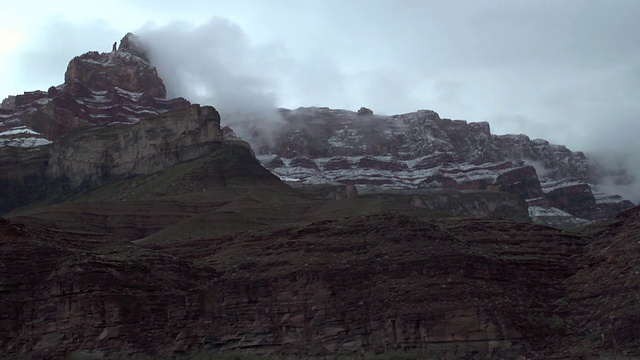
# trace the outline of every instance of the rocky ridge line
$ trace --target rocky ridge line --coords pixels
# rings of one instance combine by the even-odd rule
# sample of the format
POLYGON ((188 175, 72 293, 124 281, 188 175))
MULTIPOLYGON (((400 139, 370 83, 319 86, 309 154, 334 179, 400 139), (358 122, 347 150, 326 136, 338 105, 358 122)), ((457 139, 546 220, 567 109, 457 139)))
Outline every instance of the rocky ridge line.
POLYGON ((49 144, 77 127, 118 123, 133 124, 145 117, 187 107, 191 104, 183 98, 166 99, 166 89, 155 68, 149 63, 144 50, 135 36, 129 32, 121 41, 119 48, 108 53, 88 52, 71 60, 66 70, 64 83, 44 91, 33 91, 4 99, 0 108, 0 147, 35 147, 49 144))

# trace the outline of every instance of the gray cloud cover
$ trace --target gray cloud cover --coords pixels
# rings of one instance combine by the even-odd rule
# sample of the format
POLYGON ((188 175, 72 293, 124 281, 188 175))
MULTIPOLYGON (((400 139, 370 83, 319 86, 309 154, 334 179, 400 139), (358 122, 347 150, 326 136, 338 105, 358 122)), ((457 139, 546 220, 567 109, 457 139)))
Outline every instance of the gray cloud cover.
POLYGON ((277 103, 274 86, 274 79, 270 76, 278 61, 278 50, 272 45, 258 46, 251 44, 250 40, 240 27, 224 18, 214 18, 204 24, 195 26, 182 22, 174 22, 161 27, 147 26, 137 32, 142 40, 149 48, 150 60, 157 68, 167 87, 169 97, 182 96, 195 103, 215 106, 222 115, 224 125, 229 125, 242 137, 250 140, 256 145, 253 133, 258 132, 260 138, 270 139, 273 132, 279 128, 280 119, 277 113, 277 103))

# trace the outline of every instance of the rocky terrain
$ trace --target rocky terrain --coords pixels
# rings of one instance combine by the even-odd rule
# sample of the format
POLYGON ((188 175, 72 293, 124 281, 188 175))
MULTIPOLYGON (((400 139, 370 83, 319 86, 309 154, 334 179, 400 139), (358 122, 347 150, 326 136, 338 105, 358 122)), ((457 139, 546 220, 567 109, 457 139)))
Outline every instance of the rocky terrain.
POLYGON ((212 106, 191 105, 184 99, 166 100, 164 86, 135 36, 127 35, 111 53, 88 53, 72 60, 63 84, 50 93, 29 93, 6 99, 1 110, 3 131, 0 152, 0 349, 0 358, 85 359, 240 354, 289 355, 301 358, 358 357, 399 353, 425 359, 572 359, 640 355, 638 237, 640 208, 611 195, 593 195, 591 166, 583 154, 524 136, 492 136, 488 124, 446 120, 430 110, 395 116, 377 116, 363 108, 358 113, 322 108, 281 110, 288 127, 270 147, 254 149, 235 137, 212 106), (531 217, 551 225, 578 228, 570 231, 532 223, 531 217), (102 92, 110 102, 89 102, 102 92), (71 93, 80 84, 90 92, 71 93))
POLYGON ((72 59, 66 71, 64 84, 50 88, 48 92, 37 91, 9 97, 3 101, 0 110, 0 199, 0 214, 57 192, 61 189, 95 186, 109 176, 151 173, 172 164, 192 159, 219 147, 223 139, 219 115, 215 109, 193 105, 183 98, 166 99, 166 90, 154 67, 150 63, 134 35, 128 34, 120 41, 120 47, 109 53, 90 52, 72 59), (149 122, 142 119, 169 112, 173 115, 156 116, 149 122), (78 132, 73 130, 91 128, 90 132, 78 132))
POLYGON ((524 197, 533 209, 531 214, 539 214, 541 222, 549 219, 541 209, 553 209, 555 213, 564 213, 573 216, 572 221, 605 219, 614 218, 617 213, 634 205, 618 196, 601 194, 594 190, 594 185, 600 181, 585 155, 541 139, 532 140, 525 135, 493 135, 487 122, 470 123, 460 120, 442 119, 436 112, 425 110, 394 116, 379 116, 364 107, 357 112, 324 108, 301 108, 294 110, 280 110, 286 125, 271 145, 258 149, 259 158, 265 166, 286 181, 294 185, 329 183, 356 184, 361 192, 379 189, 419 189, 442 188, 465 190, 499 190, 518 194, 524 197))
POLYGON ((51 87, 46 91, 34 91, 14 96, 10 96, 3 100, 0 109, 0 147, 35 147, 48 144, 76 128, 91 125, 116 124, 122 123, 127 124, 135 123, 144 117, 190 106, 188 101, 182 98, 166 99, 166 91, 163 81, 158 77, 156 69, 149 62, 135 36, 128 33, 121 41, 119 48, 109 53, 88 52, 71 60, 66 71, 63 84, 51 87))
MULTIPOLYGON (((259 138, 267 135, 254 131, 253 143, 265 144, 256 149, 262 164, 285 181, 295 186, 315 184, 345 184, 356 185, 360 193, 396 190, 441 188, 463 190, 500 190, 524 196, 529 205, 534 221, 559 227, 572 227, 587 221, 614 218, 617 213, 633 206, 631 202, 613 194, 598 193, 597 188, 601 175, 581 152, 573 152, 561 145, 555 145, 541 139, 530 140, 526 135, 491 135, 489 123, 442 119, 435 111, 425 110, 394 116, 379 116, 364 107, 357 112, 324 108, 301 108, 294 110, 281 109, 282 124, 269 133, 277 134, 275 139, 259 138)), ((0 109, 0 167, 10 168, 17 163, 28 163, 41 168, 47 166, 37 151, 16 153, 15 148, 36 148, 47 145, 76 128, 92 125, 135 124, 142 118, 190 106, 189 102, 183 98, 166 99, 166 89, 146 53, 145 46, 135 35, 128 33, 110 53, 89 52, 73 59, 67 68, 64 84, 50 88, 47 92, 36 91, 6 98, 0 109)), ((42 185, 34 170, 25 170, 28 183, 42 185)), ((11 194, 16 192, 15 179, 0 179, 11 194)), ((226 140, 235 139, 234 131, 227 127, 223 131, 226 140)), ((39 197, 37 193, 28 195, 24 203, 39 197)))
POLYGON ((154 173, 168 166, 202 156, 222 146, 223 140, 219 114, 214 108, 191 105, 190 107, 143 119, 134 124, 122 126, 113 124, 99 127, 86 127, 79 131, 72 132, 52 144, 35 148, 12 148, 0 149, 0 168, 3 172, 0 176, 0 195, 3 199, 0 209, 0 213, 8 211, 62 191, 95 187, 112 177, 154 173))

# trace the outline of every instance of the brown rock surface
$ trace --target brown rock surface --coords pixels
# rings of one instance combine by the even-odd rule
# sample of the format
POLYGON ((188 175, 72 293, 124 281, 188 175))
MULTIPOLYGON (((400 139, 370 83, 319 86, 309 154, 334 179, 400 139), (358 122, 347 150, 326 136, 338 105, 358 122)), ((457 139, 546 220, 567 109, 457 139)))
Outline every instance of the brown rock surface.
MULTIPOLYGON (((51 88, 47 91, 34 91, 15 96, 10 96, 3 101, 0 111, 0 132, 22 128, 26 128, 36 133, 23 133, 19 138, 33 138, 54 141, 76 128, 94 124, 100 125, 115 123, 136 123, 142 118, 172 110, 189 107, 189 102, 183 98, 166 99, 166 89, 155 68, 149 63, 143 48, 132 34, 127 34, 122 40, 119 50, 108 53, 88 52, 71 60, 66 71, 64 84, 51 88)), ((0 146, 29 147, 33 141, 20 141, 0 136, 0 146)))
POLYGON ((633 306, 618 306, 632 300, 637 281, 628 259, 607 257, 609 237, 622 235, 616 244, 627 251, 631 243, 624 232, 638 230, 624 218, 595 235, 568 235, 553 229, 525 223, 486 219, 452 219, 426 220, 397 213, 383 213, 312 222, 276 230, 246 232, 142 247, 104 234, 55 231, 12 222, 0 224, 0 248, 3 253, 1 327, 4 354, 59 357, 79 352, 112 358, 142 354, 173 354, 238 350, 261 354, 280 353, 307 355, 353 354, 415 348, 429 358, 461 359, 469 356, 546 358, 571 355, 571 347, 590 346, 630 351, 638 344, 633 306), (611 273, 612 266, 628 269, 620 273, 611 273), (592 258, 599 264, 595 267, 584 267, 592 258), (33 259, 40 261, 37 269, 30 265, 33 259), (606 341, 601 341, 601 332, 607 333, 606 341))
POLYGON ((549 205, 560 209, 564 211, 579 217, 589 219, 593 219, 595 216, 597 204, 589 185, 585 184, 571 184, 573 185, 558 187, 546 192, 545 197, 548 201, 549 205))
POLYGON ((146 347, 159 351, 163 342, 177 335, 176 330, 169 330, 171 322, 185 317, 185 303, 188 289, 195 286, 199 275, 193 271, 188 262, 154 251, 147 250, 107 235, 86 233, 73 234, 3 222, 0 225, 0 250, 3 261, 0 270, 0 321, 1 353, 11 358, 33 358, 62 359, 78 351, 100 356, 123 356, 137 353, 146 347))
POLYGON ((492 135, 488 123, 443 119, 434 111, 426 110, 391 116, 372 115, 362 116, 364 110, 354 112, 325 108, 300 108, 293 110, 281 110, 284 124, 276 140, 257 150, 258 155, 266 167, 292 182, 312 184, 323 182, 380 186, 385 189, 451 188, 464 190, 495 189, 519 194, 532 203, 544 203, 558 208, 575 216, 591 220, 615 217, 616 211, 628 208, 631 203, 622 199, 601 205, 588 196, 572 192, 571 188, 576 181, 589 188, 599 181, 598 173, 582 152, 574 152, 561 145, 555 145, 541 139, 531 139, 525 135, 492 135), (566 189, 548 193, 542 190, 540 181, 555 184, 566 189), (307 161, 306 169, 318 168, 314 171, 306 171, 290 160, 303 156, 307 161), (275 156, 281 161, 273 162, 275 156))
POLYGON ((588 245, 579 271, 569 280, 571 294, 568 300, 572 310, 571 320, 584 337, 584 342, 617 353, 627 353, 631 356, 640 356, 640 303, 636 300, 640 289, 638 278, 640 271, 640 261, 637 256, 640 251, 640 206, 622 212, 614 221, 597 223, 581 231, 593 239, 588 245))
POLYGON ((0 224, 0 306, 1 351, 9 357, 62 358, 70 355, 117 358, 143 354, 167 356, 236 350, 260 354, 278 353, 319 356, 414 350, 428 358, 547 358, 572 355, 572 348, 593 351, 614 346, 593 339, 602 328, 616 335, 615 351, 634 351, 636 338, 632 304, 638 283, 632 258, 637 210, 609 225, 575 234, 524 222, 486 218, 447 218, 423 208, 375 199, 322 200, 287 187, 261 166, 245 147, 229 145, 207 155, 150 174, 108 181, 104 186, 59 205, 25 208, 0 224), (626 258, 615 255, 626 250, 626 258))
POLYGON ((191 160, 212 152, 222 146, 224 141, 220 125, 220 116, 213 107, 194 105, 190 107, 143 119, 135 124, 128 124, 88 127, 78 129, 49 146, 29 148, 0 147, 0 185, 0 196, 3 200, 0 206, 0 214, 37 200, 63 192, 73 192, 74 189, 95 187, 110 179, 153 173, 180 162, 191 160))
MULTIPOLYGON (((401 348, 430 347, 430 351, 460 356, 477 351, 488 354, 496 351, 525 352, 532 335, 546 329, 546 325, 527 326, 531 306, 543 297, 556 296, 553 291, 540 293, 534 277, 535 267, 507 280, 501 274, 510 261, 496 263, 469 249, 470 243, 456 241, 454 237, 431 224, 398 215, 381 215, 314 224, 299 228, 190 242, 162 250, 150 250, 99 235, 58 233, 5 223, 2 228, 3 272, 2 322, 3 350, 5 354, 61 357, 76 351, 115 357, 144 353, 170 354, 184 352, 241 349, 266 353, 277 351, 306 354, 357 353, 361 351, 382 351, 401 348), (43 256, 50 260, 40 262, 37 271, 27 271, 31 259, 43 256), (503 281, 510 281, 510 292, 503 292, 503 281), (390 223, 394 228, 370 226, 390 223), (517 284, 527 277, 528 283, 517 284)), ((537 316, 550 316, 555 310, 542 308, 537 316)))
POLYGON ((129 33, 121 41, 119 49, 108 53, 89 52, 75 58, 69 63, 65 76, 65 83, 71 83, 78 81, 94 91, 107 91, 116 87, 134 93, 147 93, 153 97, 166 98, 166 90, 163 82, 158 75, 155 67, 151 66, 143 48, 139 41, 133 34, 129 33))

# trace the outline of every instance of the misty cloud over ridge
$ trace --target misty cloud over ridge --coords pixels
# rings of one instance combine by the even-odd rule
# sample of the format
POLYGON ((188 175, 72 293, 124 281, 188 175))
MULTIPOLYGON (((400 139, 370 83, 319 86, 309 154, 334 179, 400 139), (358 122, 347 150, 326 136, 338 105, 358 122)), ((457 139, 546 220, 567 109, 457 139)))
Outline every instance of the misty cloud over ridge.
POLYGON ((223 125, 229 125, 240 136, 256 145, 255 141, 270 139, 279 128, 281 120, 277 112, 277 103, 276 94, 272 87, 275 81, 270 75, 274 73, 275 59, 278 55, 276 47, 271 45, 255 46, 240 27, 223 18, 216 17, 201 25, 196 26, 182 22, 174 22, 161 27, 147 26, 136 32, 144 44, 149 47, 149 58, 166 84, 169 97, 183 97, 194 103, 214 106, 221 113, 223 125), (260 140, 254 137, 253 132, 258 132, 260 140))

